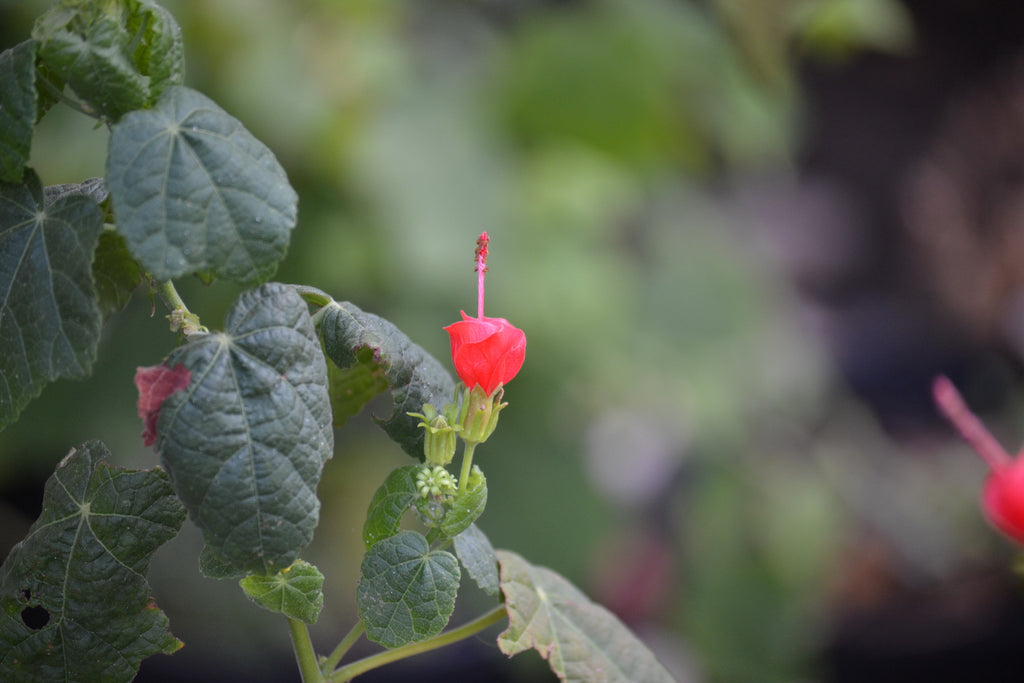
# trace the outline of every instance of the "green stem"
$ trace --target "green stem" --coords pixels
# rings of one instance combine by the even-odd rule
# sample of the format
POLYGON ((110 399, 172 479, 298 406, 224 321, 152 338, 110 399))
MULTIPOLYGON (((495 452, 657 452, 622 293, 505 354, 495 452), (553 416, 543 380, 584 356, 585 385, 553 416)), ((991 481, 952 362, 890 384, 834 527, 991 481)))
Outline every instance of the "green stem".
POLYGON ((178 293, 172 281, 170 280, 154 285, 157 293, 171 312, 171 328, 173 332, 181 331, 186 337, 198 333, 208 333, 207 328, 201 325, 199 317, 188 309, 184 301, 178 293))
POLYGON ((476 634, 499 621, 506 616, 506 607, 502 604, 467 624, 425 640, 375 654, 340 668, 327 678, 328 683, 343 683, 380 666, 412 656, 443 647, 476 634))
POLYGON ((472 461, 477 442, 466 442, 463 454, 462 463, 459 480, 459 495, 464 494, 468 489, 468 484, 472 467, 472 461))
POLYGON ((325 675, 332 671, 338 664, 347 652, 365 631, 365 624, 360 620, 349 632, 342 640, 328 658, 321 663, 321 670, 325 675))
POLYGON ((287 618, 297 663, 299 667, 303 683, 324 683, 325 680, 318 665, 317 658, 311 642, 308 630, 304 623, 295 619, 287 618))

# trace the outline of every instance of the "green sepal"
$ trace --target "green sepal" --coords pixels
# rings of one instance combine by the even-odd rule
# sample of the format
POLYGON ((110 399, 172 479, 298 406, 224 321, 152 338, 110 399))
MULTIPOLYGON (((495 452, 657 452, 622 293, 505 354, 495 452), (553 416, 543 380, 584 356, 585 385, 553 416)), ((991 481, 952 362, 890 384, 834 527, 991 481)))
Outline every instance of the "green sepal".
POLYGON ((270 611, 280 613, 290 618, 297 619, 307 624, 315 624, 323 606, 323 575, 315 566, 302 560, 296 560, 293 564, 272 575, 251 575, 240 579, 240 586, 247 596, 260 606, 270 611))
POLYGON ((392 648, 423 640, 442 632, 453 611, 461 574, 457 558, 444 550, 430 550, 426 537, 414 531, 403 531, 374 545, 367 553, 362 563, 362 574, 357 593, 359 615, 366 628, 366 636, 374 642, 392 648))

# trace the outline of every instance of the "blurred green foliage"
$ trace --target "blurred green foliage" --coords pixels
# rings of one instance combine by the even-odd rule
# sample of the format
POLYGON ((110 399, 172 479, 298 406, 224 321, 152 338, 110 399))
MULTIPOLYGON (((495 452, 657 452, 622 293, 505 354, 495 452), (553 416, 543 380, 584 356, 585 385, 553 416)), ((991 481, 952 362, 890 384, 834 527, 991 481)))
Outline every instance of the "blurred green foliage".
MULTIPOLYGON (((892 0, 583 1, 401 0, 180 0, 165 3, 184 28, 187 84, 208 94, 277 153, 300 197, 299 223, 277 280, 312 285, 386 317, 446 364, 448 340, 441 328, 475 305, 474 237, 485 228, 492 237, 487 312, 523 327, 530 340, 525 368, 508 389, 500 429, 476 455, 490 487, 489 507, 479 523, 494 543, 559 571, 603 600, 601 575, 624 558, 606 553, 610 542, 655 527, 673 560, 664 593, 636 626, 642 635, 656 636, 667 664, 721 681, 793 680, 806 674, 850 519, 875 501, 842 487, 867 476, 855 466, 840 476, 828 473, 863 447, 879 455, 895 451, 870 421, 840 419, 825 432, 810 427, 835 385, 824 351, 802 331, 788 287, 715 192, 721 178, 786 171, 799 132, 800 104, 790 56, 794 48, 838 60, 859 48, 905 49, 911 40, 908 20, 892 0), (608 426, 620 449, 599 462, 593 444, 608 426), (622 479, 640 481, 634 489, 615 488, 622 479)), ((26 469, 45 477, 71 444, 102 437, 122 464, 153 465, 156 456, 142 446, 132 381, 135 366, 156 364, 177 342, 143 292, 108 325, 93 379, 50 386, 0 438, 0 483, 16 487, 26 469)), ((345 425, 319 491, 324 505, 318 537, 306 555, 327 575, 325 612, 313 635, 334 640, 354 617, 354 587, 363 550, 359 532, 370 496, 391 469, 410 461, 364 416, 345 425)), ((155 563, 153 586, 187 652, 231 642, 232 623, 213 606, 245 611, 262 650, 231 655, 259 661, 287 641, 233 589, 198 579, 194 533, 155 563)), ((33 150, 33 165, 48 185, 102 174, 106 131, 58 106, 43 119, 33 150)), ((972 528, 970 490, 947 497, 946 479, 929 469, 929 493, 956 502, 927 520, 910 516, 904 529, 932 539, 942 529, 972 528)), ((238 288, 189 280, 178 289, 209 327, 218 327, 238 288)), ((3 48, 23 40, 46 1, 0 1, 3 48)))

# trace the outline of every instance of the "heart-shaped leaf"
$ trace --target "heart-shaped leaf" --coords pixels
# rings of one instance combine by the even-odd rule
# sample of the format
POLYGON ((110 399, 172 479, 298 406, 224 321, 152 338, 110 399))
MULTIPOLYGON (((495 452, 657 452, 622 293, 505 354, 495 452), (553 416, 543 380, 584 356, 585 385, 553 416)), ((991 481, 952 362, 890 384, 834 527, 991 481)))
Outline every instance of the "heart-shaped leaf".
POLYGON ((362 575, 357 593, 357 601, 360 618, 366 627, 367 636, 370 640, 391 648, 428 638, 441 632, 447 624, 453 610, 460 580, 460 572, 457 559, 449 553, 439 550, 431 551, 425 537, 415 531, 403 531, 377 543, 367 552, 362 564, 362 575))
POLYGON ((533 565, 515 553, 497 550, 501 579, 501 589, 504 594, 509 618, 509 627, 499 636, 498 643, 501 651, 510 656, 531 648, 536 649, 548 662, 553 672, 563 681, 570 683, 674 683, 673 677, 642 642, 607 609, 591 601, 565 578, 550 569, 533 565))
POLYGON ((198 271, 246 283, 262 282, 273 273, 284 254, 297 216, 297 197, 283 169, 269 149, 247 131, 242 124, 201 93, 177 85, 168 89, 152 109, 130 113, 113 127, 109 144, 107 179, 120 232, 143 268, 159 281, 198 271))
POLYGON ((184 366, 192 376, 187 387, 166 397, 159 409, 156 446, 193 521, 202 529, 207 544, 201 560, 206 575, 221 577, 274 573, 292 563, 299 551, 309 543, 318 520, 319 504, 316 492, 323 466, 334 450, 324 357, 305 304, 292 288, 274 282, 243 293, 229 313, 225 332, 193 336, 188 343, 172 352, 164 362, 169 369, 184 366))
POLYGON ((364 543, 368 549, 378 542, 397 533, 403 515, 419 498, 415 478, 416 473, 421 467, 417 465, 410 465, 393 470, 371 499, 364 525, 363 534, 364 543))
POLYGON ((110 456, 105 446, 95 441, 72 450, 46 483, 42 513, 25 538, 11 551, 0 570, 0 681, 131 681, 142 659, 155 653, 172 653, 182 646, 167 630, 167 617, 156 607, 146 577, 150 560, 157 548, 177 534, 185 518, 185 511, 172 491, 165 471, 131 471, 110 467, 102 461, 110 456))
POLYGON ((486 535, 474 523, 454 538, 454 548, 457 556, 472 579, 488 594, 497 595, 499 591, 499 576, 496 552, 486 535))
POLYGON ((316 567, 306 561, 299 560, 273 575, 251 575, 240 580, 240 585, 246 595, 263 608, 309 624, 315 624, 323 606, 322 586, 325 578, 316 567))
POLYGON ((0 350, 0 429, 12 422, 28 402, 48 383, 62 377, 81 378, 89 373, 97 352, 101 323, 91 271, 93 256, 102 227, 102 214, 96 203, 84 196, 66 196, 44 207, 43 189, 36 174, 28 169, 25 182, 19 185, 0 183, 0 350))
POLYGON ((183 43, 180 28, 167 10, 147 0, 96 3, 77 0, 62 0, 38 19, 33 30, 33 36, 37 41, 40 60, 57 82, 68 84, 89 108, 114 121, 128 112, 148 106, 170 85, 182 83, 184 75, 183 43))
POLYGON ((21 182, 28 161, 37 110, 37 99, 35 85, 35 69, 36 45, 34 41, 28 40, 0 53, 0 181, 14 183, 21 182))
POLYGON ((424 430, 419 426, 420 419, 408 416, 408 412, 421 413, 424 403, 430 403, 439 409, 452 400, 455 388, 451 375, 438 360, 414 343, 392 323, 374 314, 366 313, 350 302, 331 302, 325 306, 320 330, 327 356, 341 368, 350 368, 361 357, 357 355, 362 349, 372 349, 374 362, 384 369, 393 400, 393 413, 388 419, 376 419, 387 433, 411 456, 423 459, 424 430))

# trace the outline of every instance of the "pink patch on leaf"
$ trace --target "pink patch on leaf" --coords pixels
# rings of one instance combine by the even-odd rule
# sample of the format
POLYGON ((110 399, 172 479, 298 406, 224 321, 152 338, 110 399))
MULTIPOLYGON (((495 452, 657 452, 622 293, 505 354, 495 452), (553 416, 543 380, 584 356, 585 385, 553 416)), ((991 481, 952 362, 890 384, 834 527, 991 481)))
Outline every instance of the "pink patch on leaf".
POLYGON ((184 366, 179 364, 172 368, 162 365, 137 368, 134 380, 140 396, 137 404, 139 416, 145 426, 142 435, 145 446, 150 446, 155 443, 157 435, 157 422, 163 401, 174 392, 187 388, 191 379, 191 372, 184 366))

